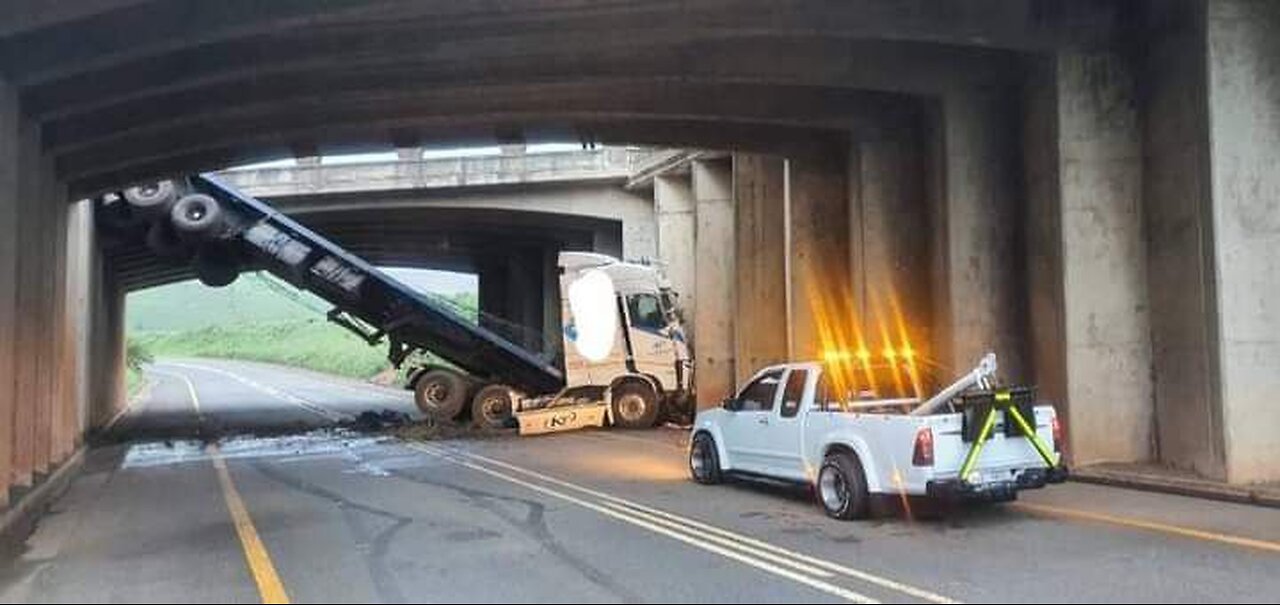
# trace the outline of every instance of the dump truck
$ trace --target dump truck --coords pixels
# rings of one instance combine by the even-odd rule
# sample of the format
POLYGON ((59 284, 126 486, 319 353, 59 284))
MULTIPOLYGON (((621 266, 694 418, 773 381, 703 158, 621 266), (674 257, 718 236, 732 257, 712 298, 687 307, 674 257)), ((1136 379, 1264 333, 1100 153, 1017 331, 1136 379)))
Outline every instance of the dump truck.
POLYGON ((518 425, 523 433, 546 433, 604 424, 627 428, 647 428, 667 417, 690 417, 693 366, 678 308, 678 297, 656 267, 585 252, 563 252, 559 255, 563 326, 561 354, 551 356, 531 350, 419 292, 254 197, 243 194, 210 175, 197 175, 140 185, 99 197, 94 208, 99 223, 110 236, 142 239, 150 251, 178 263, 189 263, 202 283, 216 287, 231 284, 242 271, 263 270, 334 305, 327 319, 353 332, 370 345, 387 344, 390 363, 401 369, 420 350, 444 361, 408 369, 408 384, 421 411, 436 419, 469 419, 485 428, 518 425))
POLYGON ((697 414, 688 457, 691 476, 697 483, 712 484, 731 474, 763 477, 810 486, 827 515, 842 520, 867 516, 873 497, 927 497, 949 501, 968 499, 1003 501, 1015 499, 1019 490, 1038 488, 1065 480, 1068 473, 1061 456, 1061 426, 1053 406, 1037 402, 1033 387, 995 387, 996 356, 988 353, 974 369, 928 399, 891 392, 894 380, 886 378, 870 389, 866 379, 856 389, 840 375, 875 378, 872 366, 858 363, 858 356, 835 355, 822 361, 782 364, 763 368, 721 406, 697 414), (861 369, 841 371, 851 361, 861 369))

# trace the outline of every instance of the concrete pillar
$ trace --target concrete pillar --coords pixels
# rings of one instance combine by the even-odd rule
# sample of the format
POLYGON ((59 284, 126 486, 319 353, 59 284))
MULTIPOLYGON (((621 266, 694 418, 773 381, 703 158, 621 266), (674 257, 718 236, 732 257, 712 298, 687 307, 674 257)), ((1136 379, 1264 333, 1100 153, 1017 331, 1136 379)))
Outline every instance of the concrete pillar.
POLYGON ((1124 57, 1106 53, 1088 54, 1070 53, 1049 59, 1042 65, 1028 101, 1026 139, 1029 204, 1027 218, 1029 258, 1030 324, 1033 370, 1043 396, 1057 404, 1064 416, 1073 464, 1107 461, 1145 461, 1152 457, 1154 411, 1145 229, 1141 204, 1142 180, 1142 149, 1133 71, 1124 57))
POLYGON ((695 201, 696 237, 694 253, 696 298, 693 310, 693 324, 696 335, 696 356, 697 404, 699 409, 713 407, 734 390, 735 368, 734 352, 735 266, 735 228, 731 162, 727 160, 697 160, 692 163, 692 187, 695 201))
MULTIPOLYGON (((930 270, 929 225, 921 147, 918 131, 907 131, 888 136, 866 138, 850 143, 848 180, 850 260, 854 322, 866 339, 869 351, 881 353, 890 347, 897 353, 909 350, 916 360, 928 359, 932 353, 930 270)), ((915 377, 921 390, 929 389, 930 376, 922 363, 915 377)))
POLYGON ((17 353, 15 340, 19 318, 16 295, 18 288, 18 250, 19 228, 18 141, 20 116, 16 91, 0 79, 0 507, 7 506, 12 467, 17 353))
POLYGON ((657 224, 657 255, 666 276, 679 296, 690 342, 696 342, 696 333, 692 322, 696 299, 695 282, 695 226, 695 205, 690 177, 686 175, 657 176, 654 181, 654 206, 657 224))
POLYGON ((1020 242, 1019 156, 1016 141, 1017 125, 1008 117, 1016 114, 1009 99, 977 93, 960 93, 944 96, 935 124, 934 165, 941 180, 934 186, 938 204, 933 213, 935 247, 933 292, 936 359, 953 372, 968 371, 988 350, 998 353, 1001 376, 1016 382, 1025 380, 1023 273, 1023 251, 1020 242))
POLYGON ((118 414, 127 405, 127 391, 125 377, 126 349, 125 316, 126 293, 119 285, 112 269, 104 264, 100 256, 95 259, 90 297, 92 318, 90 326, 90 358, 91 394, 90 425, 94 428, 102 427, 118 414))
POLYGON ((1149 42, 1145 66, 1144 145, 1145 154, 1143 191, 1148 233, 1148 264, 1156 412, 1156 445, 1161 462, 1213 477, 1226 479, 1218 368, 1219 349, 1215 344, 1213 323, 1217 302, 1213 288, 1211 201, 1209 167, 1205 53, 1203 15, 1197 9, 1180 16, 1180 22, 1149 42))
POLYGON ((42 328, 46 307, 42 298, 42 282, 48 281, 43 243, 46 239, 45 232, 47 206, 39 199, 38 174, 38 136, 29 124, 20 124, 18 140, 18 228, 17 315, 18 321, 13 342, 16 351, 15 400, 11 418, 13 429, 12 485, 19 487, 32 486, 36 452, 36 415, 42 399, 38 358, 43 347, 44 335, 42 328))
POLYGON ((787 340, 783 335, 787 321, 785 162, 782 158, 762 155, 734 154, 732 160, 736 223, 735 270, 736 274, 735 321, 736 384, 741 384, 761 367, 786 361, 788 355, 787 340))
POLYGON ((1234 0, 1209 2, 1207 20, 1209 141, 1212 160, 1209 185, 1213 201, 1211 216, 1217 315, 1211 329, 1220 361, 1221 410, 1227 479, 1234 483, 1280 480, 1280 442, 1275 433, 1280 424, 1280 407, 1276 403, 1276 393, 1280 393, 1280 124, 1280 4, 1274 2, 1234 0))
POLYGON ((853 332, 855 313, 852 302, 849 235, 848 168, 845 153, 832 153, 825 156, 786 160, 785 169, 787 216, 787 270, 789 289, 788 312, 790 331, 788 350, 792 360, 808 360, 820 358, 824 350, 835 347, 846 348, 838 339, 853 332))

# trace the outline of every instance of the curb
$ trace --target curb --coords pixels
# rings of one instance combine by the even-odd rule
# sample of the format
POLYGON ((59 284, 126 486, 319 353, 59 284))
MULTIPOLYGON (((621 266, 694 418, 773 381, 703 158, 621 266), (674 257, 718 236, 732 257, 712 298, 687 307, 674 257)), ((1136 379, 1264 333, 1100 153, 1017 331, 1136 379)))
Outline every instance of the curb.
POLYGON ((87 447, 82 445, 65 461, 46 478, 21 497, 0 514, 0 545, 8 546, 22 543, 35 528, 37 522, 66 490, 84 464, 87 447))
POLYGON ((1141 473, 1089 468, 1072 469, 1070 478, 1077 482, 1172 494, 1228 502, 1275 508, 1280 508, 1280 490, 1234 486, 1202 479, 1169 477, 1141 473))

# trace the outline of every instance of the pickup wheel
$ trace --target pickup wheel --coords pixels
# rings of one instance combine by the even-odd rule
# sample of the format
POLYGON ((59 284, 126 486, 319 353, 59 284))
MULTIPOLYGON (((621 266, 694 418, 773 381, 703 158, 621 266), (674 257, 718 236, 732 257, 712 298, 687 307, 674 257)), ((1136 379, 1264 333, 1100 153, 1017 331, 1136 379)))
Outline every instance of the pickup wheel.
POLYGON ((456 372, 446 369, 438 368, 423 372, 414 384, 415 402, 420 411, 436 420, 451 420, 458 416, 465 406, 468 388, 466 380, 456 372))
POLYGON ((700 484, 709 485, 721 483, 723 479, 723 475, 718 456, 718 451, 714 439, 708 433, 698 433, 694 438, 691 446, 689 463, 691 475, 694 481, 700 484))
POLYGON ((816 488, 818 499, 828 516, 842 520, 848 520, 864 518, 868 515, 870 499, 863 470, 857 457, 849 452, 838 451, 827 455, 819 472, 816 488))
POLYGON ((484 429, 499 429, 506 428, 513 417, 513 403, 510 388, 500 384, 488 384, 479 389, 474 396, 471 403, 472 421, 478 427, 484 429))
POLYGON ((650 428, 656 423, 659 413, 659 403, 658 398, 652 387, 642 382, 634 381, 624 383, 612 389, 611 402, 614 425, 624 429, 639 429, 650 428))

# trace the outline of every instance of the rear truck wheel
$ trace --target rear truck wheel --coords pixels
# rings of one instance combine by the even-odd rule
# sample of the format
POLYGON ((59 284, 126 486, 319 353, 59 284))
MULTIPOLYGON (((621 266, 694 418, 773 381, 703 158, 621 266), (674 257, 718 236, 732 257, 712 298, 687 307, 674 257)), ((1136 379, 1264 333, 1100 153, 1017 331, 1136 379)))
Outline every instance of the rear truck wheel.
POLYGON ((862 467, 856 456, 846 451, 838 451, 827 455, 819 472, 816 488, 818 499, 828 516, 841 520, 848 520, 865 518, 869 510, 870 497, 862 467))
POLYGON ((179 199, 170 212, 170 218, 175 230, 184 241, 218 239, 225 222, 225 213, 220 203, 210 196, 203 194, 190 194, 179 199))
POLYGON ((163 180, 128 188, 123 193, 124 200, 134 209, 144 216, 163 217, 177 199, 177 190, 173 181, 163 180))
POLYGON ((636 381, 630 381, 613 388, 611 396, 611 405, 614 425, 624 429, 639 429, 650 428, 655 424, 659 414, 660 408, 657 395, 651 386, 645 383, 636 381))
POLYGON ((506 385, 498 384, 487 384, 479 389, 474 396, 471 403, 471 413, 472 421, 478 428, 487 429, 497 429, 506 428, 514 415, 514 403, 510 389, 506 385))
POLYGON ((201 283, 207 286, 217 288, 229 285, 235 281, 240 273, 240 268, 234 257, 226 250, 209 246, 205 246, 197 252, 194 264, 196 274, 201 283))
POLYGON ((690 448, 690 454, 689 463, 691 476, 695 482, 705 485, 712 485, 721 483, 723 479, 716 443, 709 433, 698 433, 694 438, 690 448))
POLYGON ((458 373, 447 369, 438 368, 424 371, 415 382, 415 402, 420 411, 437 420, 454 420, 465 407, 468 388, 467 381, 458 373))
POLYGON ((162 258, 174 260, 180 260, 188 258, 191 252, 190 248, 178 238, 171 226, 164 221, 153 223, 147 233, 145 240, 146 245, 153 253, 162 258))

